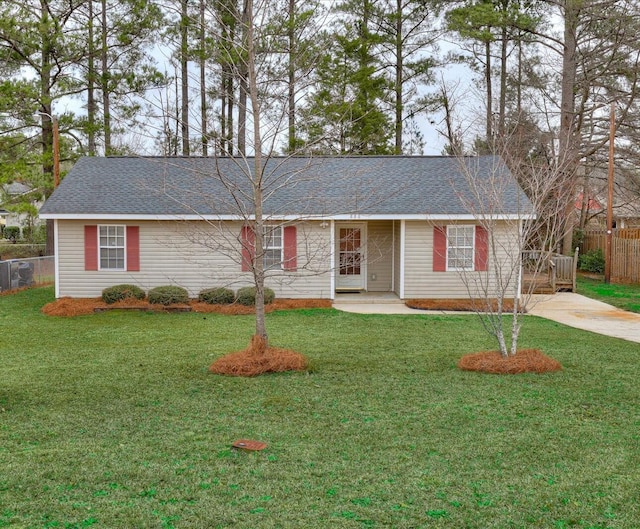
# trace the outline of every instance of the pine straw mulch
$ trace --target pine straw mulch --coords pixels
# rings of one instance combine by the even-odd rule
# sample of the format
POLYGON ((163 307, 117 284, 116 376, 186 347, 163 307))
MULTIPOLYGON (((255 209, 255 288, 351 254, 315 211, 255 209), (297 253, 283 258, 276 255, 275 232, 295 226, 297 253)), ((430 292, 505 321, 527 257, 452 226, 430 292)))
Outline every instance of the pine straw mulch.
POLYGON ((562 369, 561 364, 555 360, 547 356, 537 349, 519 349, 515 355, 503 358, 498 351, 490 351, 471 354, 463 356, 458 363, 458 367, 463 370, 494 374, 511 374, 534 373, 539 374, 558 371, 562 369))
MULTIPOLYGON (((410 308, 425 310, 461 311, 478 311, 483 312, 486 308, 486 300, 482 299, 475 300, 467 299, 407 299, 404 304, 410 308)), ((513 310, 513 300, 505 299, 503 302, 503 311, 507 313, 513 310)), ((497 308, 497 300, 491 300, 491 307, 494 312, 497 308)))
POLYGON ((275 373, 293 371, 305 371, 309 365, 307 359, 301 354, 291 350, 268 346, 264 338, 254 335, 249 345, 246 349, 228 354, 215 360, 209 367, 209 371, 216 374, 232 376, 251 377, 267 373, 275 373))
MULTIPOLYGON (((167 306, 150 304, 145 300, 128 299, 111 304, 107 304, 100 298, 76 298, 64 297, 43 306, 42 311, 45 315, 52 316, 69 317, 92 314, 96 312, 119 309, 124 310, 133 310, 166 312, 191 311, 199 313, 216 313, 230 315, 246 315, 255 313, 255 308, 237 304, 225 305, 213 305, 193 300, 188 305, 176 304, 167 306)), ((323 299, 276 299, 274 302, 265 306, 265 312, 307 308, 326 308, 331 307, 331 301, 323 299)))

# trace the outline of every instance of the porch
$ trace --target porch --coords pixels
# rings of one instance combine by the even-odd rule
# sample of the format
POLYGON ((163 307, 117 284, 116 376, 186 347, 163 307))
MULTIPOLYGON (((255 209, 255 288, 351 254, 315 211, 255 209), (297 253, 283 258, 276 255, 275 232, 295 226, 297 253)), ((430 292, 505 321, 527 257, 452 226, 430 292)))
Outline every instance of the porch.
POLYGON ((334 300, 334 304, 343 304, 347 305, 362 304, 372 304, 376 305, 383 304, 395 304, 404 305, 404 301, 399 298, 394 292, 369 292, 365 291, 355 292, 343 292, 337 291, 334 300))
POLYGON ((578 257, 579 252, 577 247, 573 256, 565 256, 551 252, 529 251, 523 252, 523 284, 522 289, 523 293, 542 294, 556 293, 561 291, 570 292, 575 292, 578 257))

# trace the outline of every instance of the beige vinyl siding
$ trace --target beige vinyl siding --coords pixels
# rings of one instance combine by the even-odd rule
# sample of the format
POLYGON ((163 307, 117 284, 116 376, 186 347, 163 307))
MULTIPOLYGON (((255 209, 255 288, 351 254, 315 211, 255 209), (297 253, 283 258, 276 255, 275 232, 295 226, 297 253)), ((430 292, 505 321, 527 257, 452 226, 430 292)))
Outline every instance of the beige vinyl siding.
POLYGON ((371 221, 367 223, 367 291, 372 292, 388 292, 392 290, 393 263, 393 221, 371 221))
MULTIPOLYGON (((433 272, 433 232, 434 224, 426 221, 406 221, 405 260, 405 298, 449 298, 453 299, 468 298, 470 294, 474 297, 483 297, 482 291, 495 292, 491 285, 495 285, 495 275, 493 271, 493 261, 494 257, 489 250, 489 259, 488 272, 433 272), (483 288, 478 287, 478 281, 482 281, 483 288)), ((514 223, 502 223, 496 227, 492 236, 497 237, 497 248, 507 247, 510 239, 507 235, 518 226, 514 223)), ((511 259, 505 251, 500 251, 497 256, 499 262, 507 263, 505 269, 510 268, 509 264, 511 259)), ((444 221, 437 224, 442 226, 452 224, 444 221)))
MULTIPOLYGON (((252 275, 247 272, 241 272, 239 236, 242 224, 229 222, 215 226, 210 226, 203 222, 161 222, 151 221, 129 222, 78 221, 58 220, 58 244, 59 296, 82 297, 98 297, 104 288, 117 284, 130 283, 147 290, 156 286, 174 284, 186 288, 192 297, 196 297, 201 289, 217 286, 226 286, 233 289, 252 284, 252 275), (84 225, 134 225, 140 228, 140 272, 104 271, 84 271, 84 225)), ((275 291, 277 297, 290 298, 331 298, 330 285, 329 230, 321 228, 318 222, 297 224, 297 272, 272 271, 266 279, 266 285, 275 291)))

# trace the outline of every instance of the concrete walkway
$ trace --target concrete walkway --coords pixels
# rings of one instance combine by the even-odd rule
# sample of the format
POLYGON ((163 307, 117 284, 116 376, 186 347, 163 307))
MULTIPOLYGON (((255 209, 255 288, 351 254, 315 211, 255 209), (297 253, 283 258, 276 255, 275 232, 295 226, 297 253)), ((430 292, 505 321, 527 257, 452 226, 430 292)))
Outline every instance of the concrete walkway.
MULTIPOLYGON (((529 314, 545 318, 568 326, 630 341, 640 343, 640 314, 632 313, 619 309, 605 303, 574 293, 561 293, 546 295, 533 295, 528 307, 529 314)), ((347 302, 336 301, 333 305, 337 310, 348 312, 378 314, 442 314, 448 311, 428 311, 411 309, 398 300, 394 302, 376 302, 372 301, 361 303, 357 303, 351 300, 347 302)), ((455 314, 460 312, 448 312, 455 314)))
POLYGON ((558 322, 568 326, 630 341, 640 343, 640 314, 628 312, 605 303, 575 293, 562 292, 550 295, 533 295, 529 304, 528 313, 558 322))

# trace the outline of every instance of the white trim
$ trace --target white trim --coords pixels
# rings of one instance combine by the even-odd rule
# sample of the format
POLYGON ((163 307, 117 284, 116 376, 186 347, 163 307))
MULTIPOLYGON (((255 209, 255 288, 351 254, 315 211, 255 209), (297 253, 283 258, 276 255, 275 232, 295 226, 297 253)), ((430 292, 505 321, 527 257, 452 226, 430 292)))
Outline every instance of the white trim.
MULTIPOLYGON (((483 215, 461 214, 380 214, 360 215, 354 214, 332 215, 294 215, 265 216, 265 220, 272 221, 310 221, 337 220, 356 221, 379 220, 413 220, 436 221, 472 221, 483 220, 483 215)), ((182 214, 178 215, 162 214, 153 215, 137 214, 94 214, 84 213, 82 214, 41 214, 39 218, 44 219, 107 221, 139 221, 144 220, 163 221, 240 221, 253 220, 253 216, 231 215, 212 215, 182 214)), ((503 215, 490 215, 486 219, 497 221, 532 220, 536 218, 536 214, 505 214, 503 215)))
POLYGON ((395 242, 395 227, 396 223, 395 218, 392 222, 391 252, 391 291, 395 293, 395 278, 396 274, 395 259, 396 255, 395 242))
POLYGON ((54 220, 53 224, 54 230, 54 282, 55 296, 57 300, 60 296, 60 292, 59 253, 59 241, 58 220, 54 220))
POLYGON ((283 226, 268 223, 263 225, 263 229, 269 232, 264 234, 263 241, 264 239, 263 254, 263 268, 265 272, 284 271, 284 258, 285 260, 284 251, 284 231, 283 226), (267 267, 265 261, 268 250, 278 250, 280 253, 280 259, 271 266, 267 267), (277 246, 269 246, 268 242, 272 239, 272 235, 279 231, 280 244, 277 246))
POLYGON ((335 243, 336 245, 335 236, 335 221, 331 220, 329 224, 330 236, 330 299, 335 300, 336 293, 335 292, 335 280, 336 260, 335 243))
MULTIPOLYGON (((360 229, 361 245, 358 252, 360 256, 360 273, 356 276, 340 276, 340 250, 336 248, 336 266, 334 270, 334 275, 336 279, 335 285, 337 290, 348 290, 355 289, 367 291, 368 283, 367 245, 368 239, 368 224, 365 222, 354 222, 342 223, 335 224, 335 230, 346 228, 360 229), (340 285, 340 278, 346 281, 347 277, 353 278, 357 277, 361 283, 354 286, 346 285, 340 285)), ((336 247, 339 246, 339 240, 337 235, 335 241, 336 247)))
MULTIPOLYGON (((97 227, 97 249, 98 271, 103 272, 127 272, 127 226, 123 224, 99 224, 97 227), (122 248, 123 252, 123 268, 106 268, 102 266, 101 251, 103 247, 101 245, 101 228, 103 227, 107 228, 111 227, 123 229, 123 246, 105 247, 108 248, 118 249, 122 248)), ((109 237, 108 233, 106 237, 109 237)))
POLYGON ((398 295, 402 301, 405 297, 405 252, 406 230, 406 222, 403 218, 400 225, 400 271, 399 282, 400 282, 398 295))
MULTIPOLYGON (((446 225, 446 258, 445 263, 447 272, 471 272, 475 271, 476 241, 476 232, 477 226, 472 224, 455 224, 453 225, 446 225), (449 267, 449 253, 450 247, 449 240, 450 242, 449 230, 455 228, 455 229, 462 228, 472 228, 473 232, 471 243, 471 267, 467 268, 463 268, 449 267)), ((469 247, 463 246, 464 249, 469 247)))

